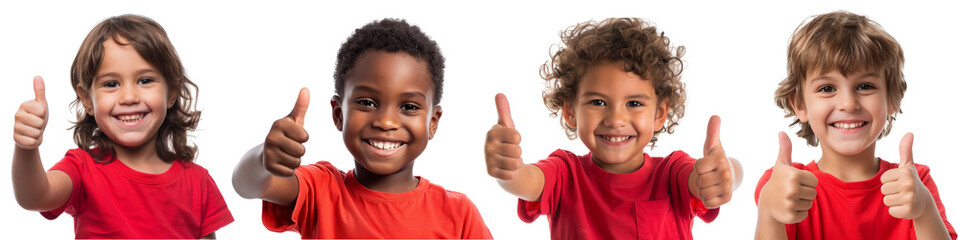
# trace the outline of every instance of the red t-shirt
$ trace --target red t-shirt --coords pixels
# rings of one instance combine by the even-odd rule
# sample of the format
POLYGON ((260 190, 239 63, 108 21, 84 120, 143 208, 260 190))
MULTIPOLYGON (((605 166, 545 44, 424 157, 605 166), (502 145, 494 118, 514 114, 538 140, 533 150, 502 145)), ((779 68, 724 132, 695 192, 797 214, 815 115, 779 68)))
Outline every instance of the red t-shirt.
POLYGON ((170 169, 161 174, 149 174, 135 171, 117 159, 105 164, 97 163, 88 153, 81 149, 72 149, 67 152, 64 158, 50 169, 66 172, 72 182, 72 191, 67 202, 59 208, 40 213, 48 219, 56 219, 63 211, 73 216, 75 225, 75 237, 79 239, 100 238, 143 238, 194 239, 207 235, 234 221, 216 184, 205 169, 191 162, 181 161, 174 161, 170 169))
MULTIPOLYGON (((799 163, 793 163, 795 168, 812 172, 817 178, 819 184, 815 187, 817 194, 812 206, 808 211, 807 219, 795 224, 785 224, 788 239, 842 239, 846 240, 867 239, 916 239, 912 220, 895 218, 889 214, 889 208, 883 202, 884 195, 880 191, 882 184, 880 177, 887 170, 897 168, 898 164, 885 161, 881 159, 879 163, 879 170, 875 176, 868 180, 856 182, 845 182, 827 173, 821 172, 814 160, 806 165, 799 163)), ((930 170, 926 165, 916 164, 916 168, 920 179, 932 195, 941 216, 952 239, 957 239, 957 234, 946 218, 944 207, 940 200, 937 188, 930 174, 930 170)), ((772 168, 767 170, 760 179, 755 192, 755 201, 759 201, 760 191, 770 178, 772 173, 772 168)))
POLYGON ((591 154, 580 156, 566 150, 556 150, 548 158, 533 164, 543 171, 545 180, 540 202, 518 201, 518 215, 524 222, 532 222, 541 214, 548 215, 552 239, 692 239, 693 216, 697 216, 710 223, 718 215, 719 209, 707 209, 689 191, 688 178, 694 167, 695 160, 682 151, 676 151, 663 158, 644 155, 644 164, 635 172, 624 174, 613 174, 601 169, 592 161, 591 154))
POLYGON ((275 232, 290 231, 299 232, 304 239, 329 238, 365 238, 369 239, 384 238, 469 239, 491 239, 491 235, 474 204, 462 193, 447 190, 420 177, 420 181, 416 189, 403 193, 387 193, 370 190, 360 184, 351 171, 344 173, 325 160, 314 164, 301 166, 294 171, 299 183, 299 192, 295 205, 291 208, 263 201, 262 220, 266 228, 275 232))

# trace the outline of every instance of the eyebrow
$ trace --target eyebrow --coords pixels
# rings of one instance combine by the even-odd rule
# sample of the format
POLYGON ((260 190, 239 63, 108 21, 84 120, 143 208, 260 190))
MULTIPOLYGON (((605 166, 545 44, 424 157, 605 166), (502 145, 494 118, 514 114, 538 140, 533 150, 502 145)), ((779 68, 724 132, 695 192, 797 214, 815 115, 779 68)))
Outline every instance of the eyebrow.
MULTIPOLYGON (((97 76, 94 80, 100 79, 106 77, 114 77, 119 78, 119 74, 115 72, 111 72, 103 74, 97 76)), ((155 72, 154 70, 150 69, 141 69, 135 73, 135 77, 136 76, 142 75, 147 73, 151 73, 155 72)))
MULTIPOLYGON (((626 98, 631 99, 638 98, 644 100, 648 100, 652 99, 651 97, 645 94, 634 94, 636 95, 631 95, 626 98)), ((583 94, 584 97, 591 96, 595 96, 599 97, 606 98, 607 96, 601 93, 592 91, 588 91, 583 94)))
MULTIPOLYGON (((359 91, 369 92, 374 94, 378 94, 381 92, 380 91, 372 87, 362 85, 355 87, 354 92, 361 92, 359 91)), ((401 94, 401 97, 406 98, 413 98, 418 97, 426 99, 426 95, 420 92, 415 91, 411 91, 409 92, 405 92, 401 94)))

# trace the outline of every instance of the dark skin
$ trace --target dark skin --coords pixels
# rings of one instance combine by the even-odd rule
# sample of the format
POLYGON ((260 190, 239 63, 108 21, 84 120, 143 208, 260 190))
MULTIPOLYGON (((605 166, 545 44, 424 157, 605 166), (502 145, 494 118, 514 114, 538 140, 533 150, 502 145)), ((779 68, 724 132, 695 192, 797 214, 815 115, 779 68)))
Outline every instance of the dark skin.
MULTIPOLYGON (((355 176, 362 185, 374 191, 398 193, 411 191, 417 187, 420 180, 412 175, 414 160, 420 155, 435 132, 442 110, 433 101, 432 77, 424 61, 402 52, 392 53, 381 51, 368 51, 361 55, 345 80, 343 96, 334 96, 330 102, 335 126, 342 132, 345 145, 355 158, 355 176)), ((254 148, 244 157, 234 173, 234 188, 244 198, 259 198, 290 207, 296 202, 299 184, 293 173, 305 151, 303 144, 308 138, 303 126, 303 119, 310 97, 304 88, 293 111, 288 116, 276 121, 266 139, 262 148, 254 148)))

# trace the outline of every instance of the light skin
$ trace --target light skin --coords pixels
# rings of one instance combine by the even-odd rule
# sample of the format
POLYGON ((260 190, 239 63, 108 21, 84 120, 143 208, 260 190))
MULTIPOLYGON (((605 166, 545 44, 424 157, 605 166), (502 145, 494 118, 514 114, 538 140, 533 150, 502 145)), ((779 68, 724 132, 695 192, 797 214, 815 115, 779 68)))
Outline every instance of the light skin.
MULTIPOLYGON (((393 53, 372 50, 362 54, 345 78, 344 96, 334 96, 330 101, 334 123, 338 130, 342 131, 344 143, 355 158, 355 177, 365 187, 374 191, 398 193, 412 191, 418 186, 420 180, 412 175, 413 162, 423 151, 436 132, 442 109, 433 102, 434 91, 430 73, 424 61, 402 52, 393 53)), ((259 198, 285 206, 292 206, 296 201, 299 185, 294 172, 305 152, 303 144, 308 138, 302 122, 310 98, 304 88, 291 114, 275 122, 263 145, 254 148, 244 156, 234 173, 233 181, 235 190, 244 198, 259 198)))
MULTIPOLYGON (((887 99, 887 82, 878 71, 858 71, 845 76, 836 71, 830 71, 822 74, 814 72, 802 85, 802 103, 790 103, 801 122, 809 123, 820 144, 823 154, 816 164, 820 170, 846 182, 864 181, 875 176, 879 170, 879 160, 874 156, 876 140, 885 126, 886 118, 897 112, 887 99)), ((784 224, 791 224, 803 221, 816 196, 817 179, 811 172, 792 167, 791 155, 792 145, 787 134, 780 132, 780 153, 769 180, 760 191, 756 239, 787 239, 784 224)), ((932 196, 920 180, 913 162, 912 153, 913 133, 908 133, 902 138, 900 146, 901 159, 899 168, 887 170, 881 177, 881 191, 884 195, 884 203, 893 217, 913 220, 917 239, 950 239, 932 196)))
MULTIPOLYGON (((653 137, 653 133, 664 126, 668 107, 665 101, 658 101, 651 81, 643 79, 636 75, 625 71, 622 62, 606 62, 590 67, 579 82, 577 96, 572 102, 563 104, 562 115, 567 124, 576 129, 581 140, 593 154, 593 163, 608 172, 616 174, 631 173, 641 168, 644 163, 643 151, 653 137)), ((539 201, 543 188, 544 180, 543 171, 531 164, 524 164, 521 158, 520 135, 513 123, 505 95, 498 94, 496 98, 499 120, 488 132, 485 147, 485 152, 488 174, 497 179, 503 189, 527 201, 539 201)), ((742 176, 738 162, 725 156, 719 138, 720 117, 712 116, 704 146, 704 158, 698 159, 688 179, 688 189, 696 198, 704 201, 706 207, 715 208, 729 201, 733 190, 738 186, 742 176)))
MULTIPOLYGON (((144 173, 159 174, 168 170, 172 164, 163 161, 157 154, 155 147, 156 134, 169 108, 173 106, 176 96, 168 91, 166 81, 159 71, 144 60, 131 45, 122 45, 109 38, 103 44, 104 49, 102 62, 98 68, 93 84, 85 91, 78 86, 77 93, 87 114, 95 117, 98 127, 115 143, 116 159, 133 169, 144 173)), ((21 206, 28 210, 41 211, 52 210, 65 204, 72 191, 72 181, 66 173, 58 170, 44 172, 38 149, 48 116, 48 110, 44 94, 45 90, 43 80, 39 76, 34 79, 35 99, 23 103, 16 115, 14 139, 16 143, 13 162, 13 180, 16 197, 21 206)), ((215 238, 214 232, 202 238, 215 238)), ((120 43, 127 44, 125 39, 119 38, 120 43)))

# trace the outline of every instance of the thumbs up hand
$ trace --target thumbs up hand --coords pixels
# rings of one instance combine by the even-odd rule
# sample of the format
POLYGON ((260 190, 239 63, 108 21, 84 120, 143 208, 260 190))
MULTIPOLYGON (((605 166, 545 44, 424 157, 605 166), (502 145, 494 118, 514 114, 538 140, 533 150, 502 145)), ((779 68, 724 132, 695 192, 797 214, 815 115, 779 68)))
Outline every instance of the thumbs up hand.
POLYGON ((35 99, 23 102, 15 115, 14 140, 17 147, 28 150, 37 149, 42 141, 44 131, 47 124, 48 116, 48 107, 45 96, 45 88, 43 80, 39 75, 34 78, 34 85, 35 99))
POLYGON ((769 180, 761 190, 759 200, 760 213, 765 214, 784 224, 791 224, 799 222, 805 219, 808 214, 807 210, 811 208, 817 193, 815 188, 818 182, 816 176, 808 171, 795 168, 792 164, 792 144, 785 132, 779 132, 780 146, 779 156, 773 168, 772 174, 769 180))
POLYGON ((487 169, 489 175, 502 181, 510 181, 518 176, 520 169, 523 164, 521 157, 521 149, 519 144, 521 139, 519 132, 514 129, 514 124, 510 112, 509 104, 506 97, 502 93, 496 95, 495 99, 497 107, 498 116, 498 123, 491 128, 487 134, 485 146, 485 154, 487 169))
POLYGON ((290 114, 274 122, 264 142, 263 157, 263 165, 268 172, 276 176, 288 177, 293 175, 295 169, 300 166, 301 158, 305 153, 306 149, 303 145, 309 138, 307 132, 303 127, 305 115, 309 104, 309 92, 307 88, 302 88, 294 107, 290 114))
POLYGON ((880 176, 882 184, 881 192, 884 196, 883 201, 885 205, 889 207, 889 214, 894 217, 904 219, 915 219, 921 216, 928 208, 933 207, 934 202, 931 194, 919 178, 913 159, 912 148, 914 137, 912 133, 906 133, 902 139, 900 145, 900 163, 898 168, 888 170, 880 176))
POLYGON ((695 196, 701 199, 706 207, 712 209, 730 201, 732 191, 736 185, 736 180, 731 162, 725 154, 720 142, 719 134, 720 122, 720 118, 715 115, 710 118, 707 130, 707 135, 704 146, 703 158, 697 160, 694 166, 694 175, 696 187, 695 196))

